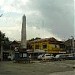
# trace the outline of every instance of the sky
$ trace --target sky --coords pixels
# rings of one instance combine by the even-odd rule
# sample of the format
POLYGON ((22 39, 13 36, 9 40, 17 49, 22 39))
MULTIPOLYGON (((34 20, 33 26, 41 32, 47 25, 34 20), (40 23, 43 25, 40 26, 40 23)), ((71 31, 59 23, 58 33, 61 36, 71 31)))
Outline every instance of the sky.
POLYGON ((73 0, 0 0, 0 14, 4 14, 2 15, 4 16, 0 17, 0 30, 5 33, 6 36, 11 40, 18 40, 18 42, 21 38, 21 33, 22 21, 22 17, 25 13, 26 17, 26 25, 27 35, 27 39, 36 38, 34 37, 47 38, 54 37, 59 40, 65 40, 69 38, 71 38, 71 36, 74 36, 75 37, 74 31, 75 27, 74 22, 74 3, 75 1, 73 0))

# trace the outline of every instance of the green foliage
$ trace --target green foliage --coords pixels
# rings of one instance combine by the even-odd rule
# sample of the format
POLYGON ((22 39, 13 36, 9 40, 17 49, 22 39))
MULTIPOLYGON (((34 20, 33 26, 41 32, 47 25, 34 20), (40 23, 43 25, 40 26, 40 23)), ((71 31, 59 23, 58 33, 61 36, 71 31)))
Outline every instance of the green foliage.
POLYGON ((5 49, 9 49, 10 47, 10 42, 8 38, 8 37, 5 36, 5 33, 2 33, 0 30, 0 49, 1 51, 1 46, 3 46, 4 51, 5 49))
POLYGON ((30 39, 30 41, 32 41, 37 40, 42 38, 37 37, 35 38, 30 39))

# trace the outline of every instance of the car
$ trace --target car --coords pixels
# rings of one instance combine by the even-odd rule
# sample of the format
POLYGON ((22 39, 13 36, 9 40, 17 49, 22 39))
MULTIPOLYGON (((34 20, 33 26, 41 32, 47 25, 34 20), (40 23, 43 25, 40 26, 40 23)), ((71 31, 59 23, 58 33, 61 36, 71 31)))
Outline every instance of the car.
POLYGON ((54 56, 50 54, 45 54, 42 56, 42 60, 50 60, 54 58, 54 56))
POLYGON ((9 62, 11 59, 11 55, 9 55, 8 58, 9 62))
POLYGON ((42 60, 42 58, 44 54, 40 54, 37 58, 38 60, 42 60))
POLYGON ((57 54, 54 58, 54 60, 61 60, 59 61, 63 60, 67 60, 65 59, 67 58, 65 54, 57 54))
POLYGON ((71 54, 67 56, 67 60, 75 60, 75 55, 74 55, 71 54))

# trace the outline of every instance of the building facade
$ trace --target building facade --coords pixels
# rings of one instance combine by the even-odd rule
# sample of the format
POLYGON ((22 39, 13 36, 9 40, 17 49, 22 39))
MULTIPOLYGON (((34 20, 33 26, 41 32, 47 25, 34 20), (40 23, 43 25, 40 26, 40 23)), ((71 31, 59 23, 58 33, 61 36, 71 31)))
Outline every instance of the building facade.
POLYGON ((52 38, 39 39, 27 42, 29 43, 32 50, 34 51, 39 50, 43 50, 48 53, 64 53, 65 51, 65 47, 63 42, 59 41, 52 37, 52 38))
MULTIPOLYGON (((66 53, 65 46, 63 42, 61 41, 59 41, 52 37, 53 38, 46 38, 42 39, 30 40, 27 41, 27 50, 30 50, 32 52, 37 52, 38 54, 38 51, 42 52, 43 51, 47 53, 56 54, 62 53, 66 53)), ((17 43, 19 42, 15 41, 17 42, 13 41, 11 45, 11 49, 14 49, 16 47, 20 47, 20 43, 22 42, 17 43)))
POLYGON ((67 53, 75 53, 75 39, 73 43, 72 40, 73 39, 69 39, 65 41, 65 45, 66 47, 67 53), (74 42, 74 47, 73 45, 74 42))

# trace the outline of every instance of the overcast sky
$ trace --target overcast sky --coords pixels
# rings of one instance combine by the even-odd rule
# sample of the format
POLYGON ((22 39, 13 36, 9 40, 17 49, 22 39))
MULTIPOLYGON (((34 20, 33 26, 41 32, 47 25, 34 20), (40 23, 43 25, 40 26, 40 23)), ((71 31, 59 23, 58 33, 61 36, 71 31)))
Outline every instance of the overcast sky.
POLYGON ((59 40, 64 40, 70 38, 72 37, 70 36, 74 36, 74 26, 75 28, 74 21, 74 0, 0 0, 0 14, 3 13, 3 15, 4 16, 0 17, 0 30, 6 34, 6 36, 8 36, 10 40, 20 40, 21 38, 21 34, 22 18, 23 14, 27 15, 26 16, 27 22, 27 39, 29 39, 37 37, 45 38, 54 37, 59 40))

